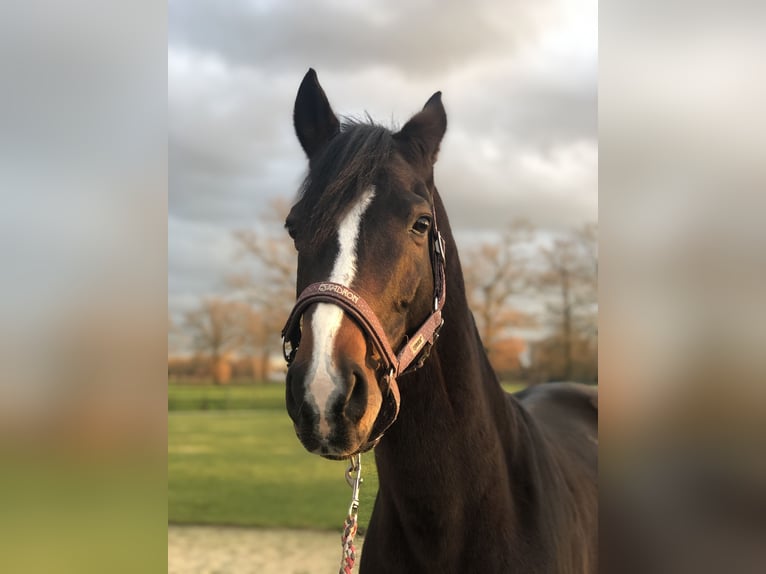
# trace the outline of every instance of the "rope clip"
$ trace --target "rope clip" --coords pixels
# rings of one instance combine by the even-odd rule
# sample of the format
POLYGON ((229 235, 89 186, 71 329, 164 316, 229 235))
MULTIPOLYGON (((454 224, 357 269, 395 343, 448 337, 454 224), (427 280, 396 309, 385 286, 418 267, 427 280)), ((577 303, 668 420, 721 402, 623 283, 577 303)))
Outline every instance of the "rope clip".
POLYGON ((355 516, 357 514, 359 505, 359 492, 360 486, 363 481, 361 474, 361 454, 356 454, 349 459, 349 464, 345 474, 347 482, 352 489, 352 500, 350 505, 348 514, 351 516, 355 516))

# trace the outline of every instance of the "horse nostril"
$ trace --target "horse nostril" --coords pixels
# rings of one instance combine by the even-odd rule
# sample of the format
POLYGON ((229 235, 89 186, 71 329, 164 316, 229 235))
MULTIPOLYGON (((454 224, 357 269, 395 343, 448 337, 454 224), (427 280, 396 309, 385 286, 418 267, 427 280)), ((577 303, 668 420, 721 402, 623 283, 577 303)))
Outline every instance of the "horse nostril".
POLYGON ((286 387, 285 391, 286 407, 288 413, 295 422, 301 405, 303 401, 302 396, 302 386, 300 382, 304 373, 296 373, 294 367, 287 370, 286 381, 286 387))
POLYGON ((355 369, 350 373, 349 380, 349 392, 347 401, 344 407, 344 416, 351 422, 355 424, 359 422, 364 415, 367 407, 368 386, 366 376, 359 370, 355 369))

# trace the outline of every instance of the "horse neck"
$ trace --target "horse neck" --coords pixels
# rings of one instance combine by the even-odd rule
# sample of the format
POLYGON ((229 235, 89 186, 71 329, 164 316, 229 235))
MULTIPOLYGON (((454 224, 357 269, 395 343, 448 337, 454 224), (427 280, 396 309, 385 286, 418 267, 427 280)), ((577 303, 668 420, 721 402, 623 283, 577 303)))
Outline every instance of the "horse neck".
MULTIPOLYGON (((400 379, 401 409, 398 420, 388 431, 376 450, 376 455, 382 488, 409 487, 410 481, 397 479, 400 473, 411 478, 413 472, 432 473, 435 467, 443 474, 457 470, 463 475, 467 466, 489 457, 491 466, 503 465, 505 461, 498 427, 507 428, 509 414, 504 394, 490 365, 468 306, 463 277, 456 246, 443 205, 437 193, 436 200, 437 220, 446 244, 446 302, 443 311, 444 325, 437 343, 423 368, 400 379)), ((431 484, 429 491, 439 490, 431 484)))
POLYGON ((502 394, 497 378, 490 364, 468 304, 462 269, 457 248, 447 215, 438 192, 435 193, 435 203, 440 230, 446 243, 446 300, 443 312, 444 326, 432 356, 427 362, 422 372, 416 371, 413 377, 413 384, 403 383, 405 394, 411 390, 428 394, 427 385, 436 379, 444 392, 452 401, 483 398, 495 398, 502 394), (416 380, 425 380, 425 385, 417 385, 416 380))

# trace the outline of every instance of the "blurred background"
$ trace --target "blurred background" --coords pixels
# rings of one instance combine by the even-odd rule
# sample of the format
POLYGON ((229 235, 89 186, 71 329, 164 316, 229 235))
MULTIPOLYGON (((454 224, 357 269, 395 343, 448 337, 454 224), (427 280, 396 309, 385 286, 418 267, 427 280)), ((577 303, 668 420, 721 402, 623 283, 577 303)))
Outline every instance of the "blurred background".
POLYGON ((166 15, 165 6, 141 0, 123 3, 80 0, 64 3, 36 0, 0 5, 0 295, 0 572, 146 572, 166 565, 166 283, 167 264, 166 15))
MULTIPOLYGON (((169 187, 168 240, 168 503, 171 571, 193 571, 189 552, 225 571, 325 572, 339 561, 338 538, 350 492, 343 479, 344 464, 322 460, 305 452, 295 437, 284 407, 284 364, 279 333, 294 302, 296 253, 282 225, 308 167, 292 127, 292 108, 299 83, 310 66, 314 68, 337 114, 371 118, 395 130, 440 89, 450 122, 434 174, 458 242, 472 306, 489 358, 508 390, 555 380, 597 381, 598 167, 597 130, 597 7, 595 1, 546 0, 542 2, 328 2, 170 2, 168 43, 169 187), (249 537, 250 561, 229 553, 221 535, 249 537), (190 524, 253 526, 260 530, 233 532, 182 526, 190 524), (267 562, 275 544, 294 549, 288 560, 267 562), (312 555, 306 548, 316 530, 331 533, 312 555)), ((377 487, 372 453, 366 456, 360 526, 366 527, 377 487)))

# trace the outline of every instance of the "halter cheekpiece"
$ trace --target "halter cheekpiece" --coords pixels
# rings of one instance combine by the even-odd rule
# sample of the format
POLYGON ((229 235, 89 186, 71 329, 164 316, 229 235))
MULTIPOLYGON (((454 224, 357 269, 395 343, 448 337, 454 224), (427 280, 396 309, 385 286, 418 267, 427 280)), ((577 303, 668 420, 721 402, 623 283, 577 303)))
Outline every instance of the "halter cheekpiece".
POLYGON ((362 297, 351 288, 332 282, 320 282, 311 284, 299 295, 282 331, 283 353, 289 367, 294 359, 301 339, 301 317, 310 305, 320 302, 335 304, 354 320, 373 343, 380 354, 385 372, 381 384, 384 400, 368 441, 359 452, 373 448, 399 415, 400 395, 397 383, 397 377, 422 367, 437 339, 443 323, 442 312, 446 297, 445 264, 445 242, 438 230, 434 213, 430 235, 431 262, 434 279, 434 300, 432 312, 396 354, 392 348, 381 324, 373 310, 362 297))

